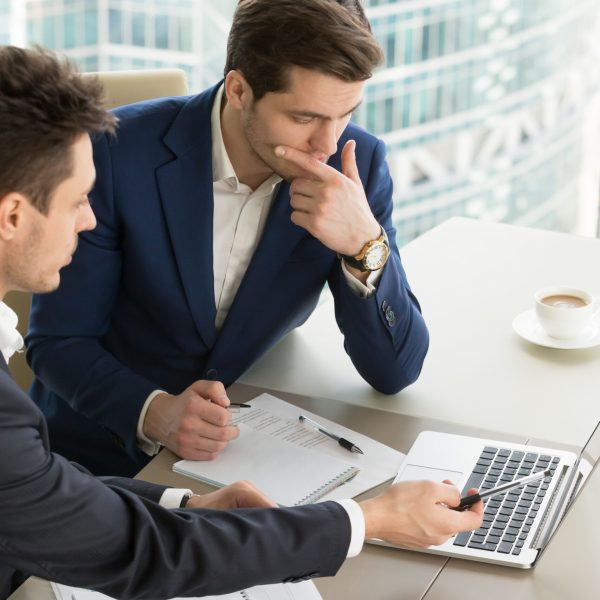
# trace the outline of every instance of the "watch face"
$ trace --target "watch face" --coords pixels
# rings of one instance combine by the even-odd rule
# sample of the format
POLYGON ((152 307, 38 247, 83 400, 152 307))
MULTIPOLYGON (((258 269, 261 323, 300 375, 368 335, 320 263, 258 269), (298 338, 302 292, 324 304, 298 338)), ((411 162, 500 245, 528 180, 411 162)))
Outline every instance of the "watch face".
POLYGON ((363 259, 363 263, 366 268, 371 271, 379 269, 385 264, 389 254, 389 250, 386 244, 381 242, 373 245, 367 252, 363 259))

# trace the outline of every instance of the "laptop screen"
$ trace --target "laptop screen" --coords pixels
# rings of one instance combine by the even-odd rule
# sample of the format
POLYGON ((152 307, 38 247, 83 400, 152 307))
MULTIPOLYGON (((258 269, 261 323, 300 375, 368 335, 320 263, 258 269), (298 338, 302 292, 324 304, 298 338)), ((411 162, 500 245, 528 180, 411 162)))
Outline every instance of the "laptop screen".
POLYGON ((547 526, 543 536, 538 547, 542 550, 546 547, 584 486, 585 482, 598 464, 600 456, 600 421, 596 426, 579 454, 578 458, 569 476, 570 480, 564 489, 563 495, 559 498, 557 509, 547 526))

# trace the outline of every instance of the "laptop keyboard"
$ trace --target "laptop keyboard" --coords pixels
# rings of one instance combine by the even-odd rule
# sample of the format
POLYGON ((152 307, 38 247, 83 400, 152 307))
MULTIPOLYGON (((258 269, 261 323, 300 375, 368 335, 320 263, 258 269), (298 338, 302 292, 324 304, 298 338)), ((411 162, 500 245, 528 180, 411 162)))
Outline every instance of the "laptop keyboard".
POLYGON ((482 527, 474 532, 461 532, 454 539, 454 545, 504 554, 519 555, 523 547, 559 462, 559 458, 554 456, 494 447, 486 446, 480 456, 463 490, 463 496, 469 488, 476 488, 483 491, 548 468, 552 471, 552 476, 510 490, 500 495, 486 499, 482 527))

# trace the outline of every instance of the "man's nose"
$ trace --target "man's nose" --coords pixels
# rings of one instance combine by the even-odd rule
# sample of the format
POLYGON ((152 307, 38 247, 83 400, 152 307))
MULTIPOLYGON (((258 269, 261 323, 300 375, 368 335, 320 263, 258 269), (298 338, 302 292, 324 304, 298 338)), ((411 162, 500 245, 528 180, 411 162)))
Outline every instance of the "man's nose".
POLYGON ((81 212, 81 213, 76 226, 77 228, 77 233, 84 231, 88 231, 94 229, 97 223, 96 218, 90 205, 88 204, 81 212))
POLYGON ((324 121, 314 133, 311 139, 311 146, 316 150, 324 154, 328 157, 336 153, 337 147, 337 134, 336 123, 333 121, 324 121))

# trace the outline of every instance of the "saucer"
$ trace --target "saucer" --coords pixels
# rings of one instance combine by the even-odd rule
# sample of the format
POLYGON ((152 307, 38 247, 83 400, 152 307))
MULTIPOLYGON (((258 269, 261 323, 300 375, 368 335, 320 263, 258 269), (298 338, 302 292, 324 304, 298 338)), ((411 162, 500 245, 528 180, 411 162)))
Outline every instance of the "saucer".
POLYGON ((517 334, 529 342, 546 347, 560 349, 582 349, 594 347, 600 345, 600 315, 596 315, 592 318, 591 322, 580 335, 575 338, 564 340, 551 337, 544 331, 537 318, 534 309, 529 309, 518 315, 513 321, 512 325, 517 334))

